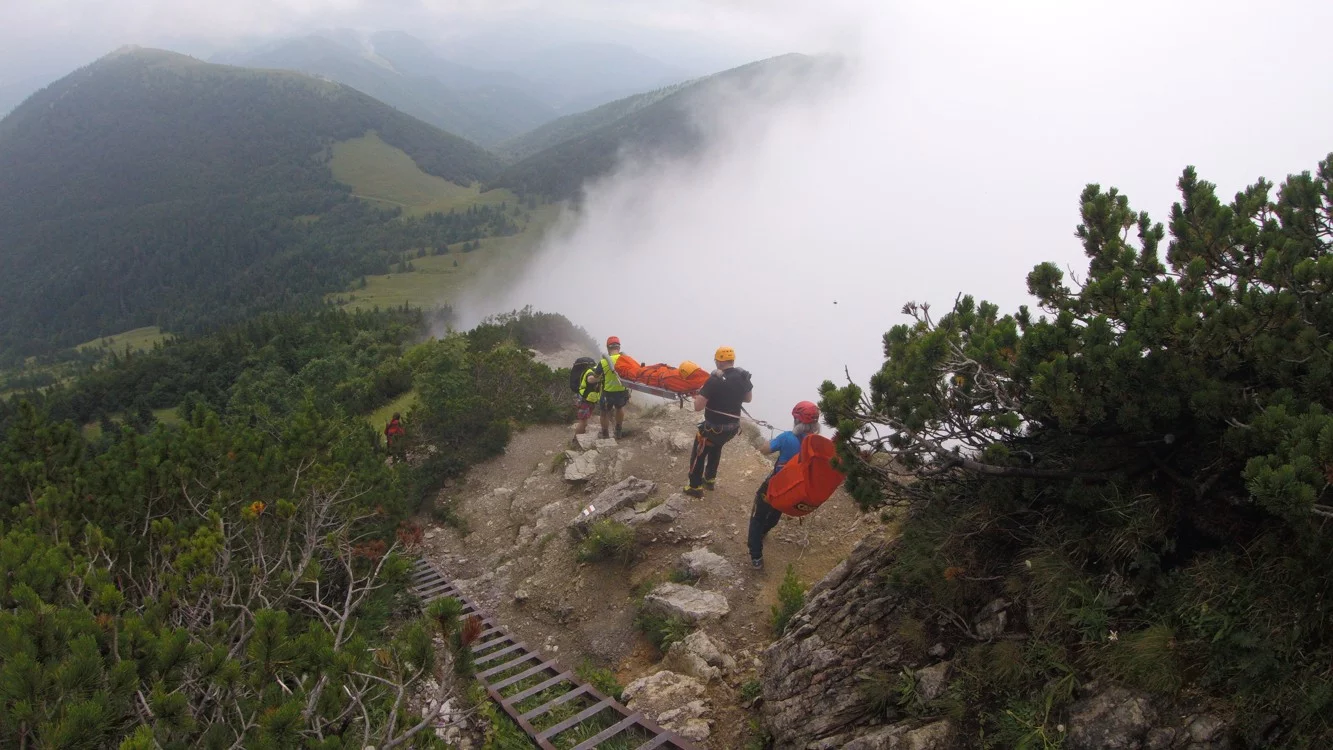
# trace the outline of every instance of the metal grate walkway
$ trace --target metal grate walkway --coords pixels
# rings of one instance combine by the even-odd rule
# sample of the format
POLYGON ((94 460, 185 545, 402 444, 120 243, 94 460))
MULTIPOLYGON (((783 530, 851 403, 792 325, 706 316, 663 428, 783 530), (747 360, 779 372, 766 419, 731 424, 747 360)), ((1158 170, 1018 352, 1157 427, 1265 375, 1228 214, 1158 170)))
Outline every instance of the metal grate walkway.
POLYGON ((660 748, 696 750, 687 740, 658 726, 639 712, 634 712, 579 680, 574 674, 513 637, 471 601, 431 562, 418 558, 412 571, 412 590, 425 603, 444 597, 453 597, 463 604, 463 616, 476 615, 481 618, 482 631, 472 649, 476 674, 493 700, 544 750, 590 750, 605 746, 641 750, 660 748))

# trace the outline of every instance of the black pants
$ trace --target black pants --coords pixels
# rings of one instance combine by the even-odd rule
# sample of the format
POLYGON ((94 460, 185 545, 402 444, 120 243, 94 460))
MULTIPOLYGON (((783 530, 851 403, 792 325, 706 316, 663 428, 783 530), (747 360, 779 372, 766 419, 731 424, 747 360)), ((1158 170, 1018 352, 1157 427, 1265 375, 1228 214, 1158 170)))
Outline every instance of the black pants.
POLYGON ((714 480, 717 474, 722 447, 739 432, 739 424, 718 424, 705 421, 698 424, 698 432, 691 452, 689 482, 691 487, 700 487, 705 480, 714 480))
POLYGON ((756 493, 754 505, 748 528, 748 545, 751 559, 763 559, 763 546, 766 535, 777 525, 781 518, 781 512, 771 506, 765 498, 769 483, 767 478, 761 485, 756 493))

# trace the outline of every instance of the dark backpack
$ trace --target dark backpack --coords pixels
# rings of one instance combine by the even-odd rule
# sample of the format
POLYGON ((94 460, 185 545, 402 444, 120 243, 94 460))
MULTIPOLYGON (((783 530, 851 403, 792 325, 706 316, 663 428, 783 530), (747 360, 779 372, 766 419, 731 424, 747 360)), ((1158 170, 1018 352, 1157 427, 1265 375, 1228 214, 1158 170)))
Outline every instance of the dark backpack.
POLYGON ((569 385, 572 392, 578 395, 586 372, 596 366, 596 361, 589 357, 578 357, 571 367, 569 385))

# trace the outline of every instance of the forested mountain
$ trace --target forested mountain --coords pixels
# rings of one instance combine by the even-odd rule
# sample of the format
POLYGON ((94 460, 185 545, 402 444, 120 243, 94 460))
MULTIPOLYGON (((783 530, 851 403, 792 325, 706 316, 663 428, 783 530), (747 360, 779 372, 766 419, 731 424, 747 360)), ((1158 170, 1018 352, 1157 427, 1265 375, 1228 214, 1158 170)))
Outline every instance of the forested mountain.
POLYGON ((562 117, 496 145, 491 149, 503 158, 517 161, 569 140, 574 139, 616 122, 656 103, 689 86, 694 82, 684 82, 617 100, 583 112, 562 117))
POLYGON ((729 106, 752 106, 776 98, 797 95, 803 88, 817 86, 836 70, 837 62, 830 59, 791 54, 746 65, 675 87, 615 102, 593 111, 559 119, 506 145, 506 152, 519 153, 555 139, 564 139, 506 168, 491 185, 558 199, 574 198, 587 180, 610 172, 624 153, 647 155, 680 155, 699 148, 702 136, 696 120, 696 112, 719 106, 724 95, 729 106))
MULTIPOLYGON (((425 608, 409 595, 409 563, 423 532, 413 518, 421 509, 448 511, 435 503, 439 483, 504 450, 512 430, 525 424, 567 421, 572 416, 563 372, 555 373, 526 352, 548 333, 573 329, 555 316, 513 315, 421 344, 425 323, 417 310, 350 314, 328 311, 313 315, 271 315, 113 362, 83 379, 48 392, 0 400, 0 680, 0 748, 337 748, 354 731, 358 747, 444 748, 429 722, 453 686, 450 671, 466 680, 468 639, 436 648, 431 640, 459 632, 453 599, 425 608), (402 438, 415 454, 437 445, 428 461, 387 461, 375 432, 358 410, 411 387, 421 396, 402 438), (147 403, 179 403, 179 422, 155 425, 147 403), (100 412, 104 428, 94 437, 68 417, 100 412), (117 425, 106 414, 127 404, 138 405, 117 425), (431 695, 431 707, 407 697, 431 695)), ((454 705, 478 706, 486 696, 454 694, 454 705)))
POLYGON ((501 212, 482 209, 405 221, 394 212, 368 208, 334 180, 328 165, 331 144, 374 131, 387 143, 408 153, 424 171, 463 185, 492 177, 499 162, 479 147, 405 115, 349 87, 292 73, 264 72, 214 65, 159 50, 125 50, 107 57, 42 90, 0 122, 0 355, 67 345, 98 335, 156 323, 180 330, 239 318, 261 309, 299 304, 362 274, 387 268, 392 252, 462 241, 506 229, 501 212))
POLYGON ((532 85, 511 74, 482 71, 438 58, 424 43, 409 35, 395 32, 372 35, 368 40, 333 38, 319 34, 284 40, 254 50, 217 56, 216 61, 256 68, 292 70, 319 76, 353 87, 412 116, 486 146, 536 127, 556 116, 556 109, 519 88, 532 85))

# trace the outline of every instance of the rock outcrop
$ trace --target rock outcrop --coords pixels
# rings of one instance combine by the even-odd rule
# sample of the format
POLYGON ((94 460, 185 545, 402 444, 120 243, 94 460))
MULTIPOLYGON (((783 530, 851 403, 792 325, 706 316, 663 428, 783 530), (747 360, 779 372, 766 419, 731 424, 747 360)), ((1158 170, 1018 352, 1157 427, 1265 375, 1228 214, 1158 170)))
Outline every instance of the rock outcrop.
POLYGON ((1068 709, 1067 734, 1062 747, 1071 750, 1227 750, 1232 747, 1229 728, 1224 720, 1215 715, 1164 710, 1161 701, 1148 694, 1120 686, 1089 683, 1080 691, 1083 696, 1068 709))
POLYGON ((657 487, 655 482, 631 476, 605 489, 569 523, 569 529, 577 539, 586 536, 592 524, 615 515, 626 508, 632 510, 634 505, 646 499, 657 487))
MULTIPOLYGON (((927 702, 944 694, 952 677, 953 664, 942 659, 951 649, 938 643, 923 655, 919 646, 910 650, 896 631, 908 603, 885 583, 882 572, 895 554, 892 541, 873 535, 862 541, 845 560, 809 591, 806 605, 793 617, 783 637, 764 651, 762 718, 778 750, 898 750, 936 750, 975 746, 952 722, 929 718, 886 724, 882 714, 874 714, 858 687, 858 679, 875 671, 892 674, 908 668, 915 674, 918 695, 927 702)), ((1228 750, 1231 746, 1229 727, 1220 716, 1166 704, 1160 699, 1122 686, 1092 682, 1084 685, 1062 715, 1065 750, 1228 750)), ((1012 633, 1019 608, 997 598, 971 617, 974 634, 988 639, 1012 633)))
POLYGON ((863 734, 867 735, 876 728, 858 684, 857 674, 867 667, 895 672, 903 659, 903 648, 894 634, 894 623, 904 602, 876 575, 890 559, 891 541, 874 535, 861 542, 850 555, 807 593, 807 605, 791 619, 784 636, 765 650, 762 717, 778 748, 841 747, 863 734))
POLYGON ((574 482, 581 482, 586 481, 596 475, 598 468, 599 453, 595 449, 584 452, 566 451, 566 462, 564 468, 564 476, 567 481, 574 482))
POLYGON ((710 722, 707 717, 708 709, 702 698, 706 687, 696 679, 670 671, 661 671, 630 683, 623 692, 626 707, 633 711, 640 711, 651 718, 664 728, 671 730, 690 740, 701 741, 708 739, 711 733, 710 722))
POLYGON ((673 643, 669 648, 660 665, 664 669, 691 676, 706 684, 736 669, 736 661, 720 649, 704 631, 694 631, 681 642, 673 643))
POLYGON ((644 599, 645 609, 663 614, 669 617, 678 617, 692 623, 698 623, 722 618, 729 613, 730 607, 726 597, 716 592, 704 591, 688 585, 672 583, 662 583, 655 587, 644 599))
POLYGON ((726 581, 736 578, 736 569, 727 559, 703 547, 699 547, 682 555, 681 562, 685 570, 697 579, 708 579, 726 581))

